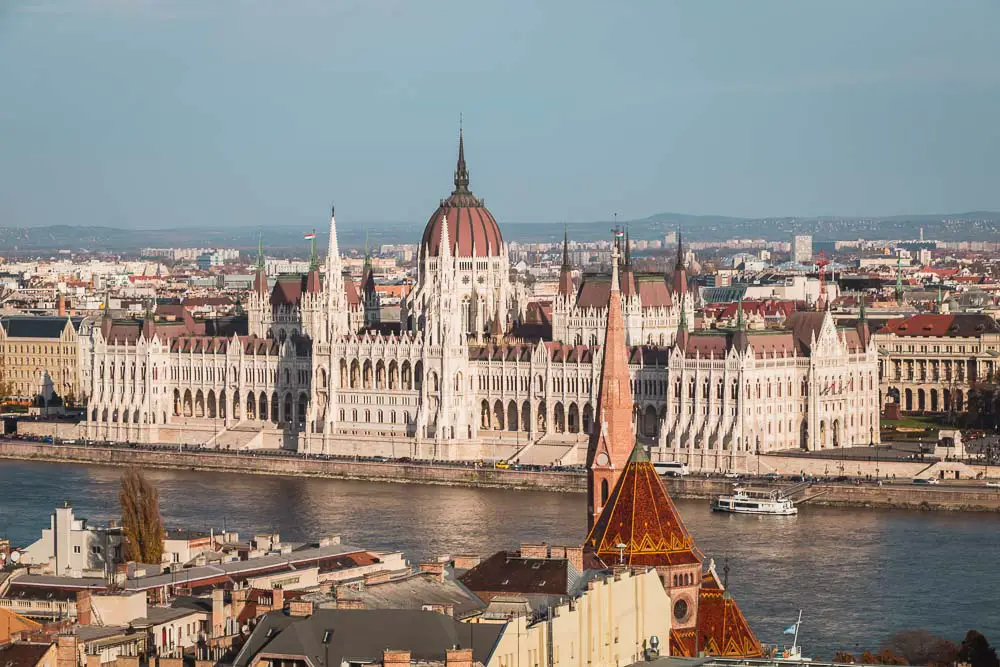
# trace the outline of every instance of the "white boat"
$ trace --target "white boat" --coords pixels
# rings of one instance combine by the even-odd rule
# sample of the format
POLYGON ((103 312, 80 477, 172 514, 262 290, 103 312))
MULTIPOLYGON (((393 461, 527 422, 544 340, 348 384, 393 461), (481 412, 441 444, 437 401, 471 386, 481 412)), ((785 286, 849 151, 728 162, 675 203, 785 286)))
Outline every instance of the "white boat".
POLYGON ((713 511, 736 513, 770 515, 795 515, 798 511, 793 502, 782 494, 780 490, 757 490, 736 486, 731 493, 721 495, 712 502, 713 511))

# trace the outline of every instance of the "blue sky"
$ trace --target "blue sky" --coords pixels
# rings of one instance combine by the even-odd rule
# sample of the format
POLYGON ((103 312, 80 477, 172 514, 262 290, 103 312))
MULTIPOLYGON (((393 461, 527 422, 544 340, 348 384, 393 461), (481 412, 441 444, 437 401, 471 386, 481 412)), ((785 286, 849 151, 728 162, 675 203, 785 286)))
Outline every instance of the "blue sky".
POLYGON ((346 222, 424 222, 451 186, 459 113, 464 114, 472 186, 501 222, 576 221, 642 217, 663 211, 746 216, 793 215, 867 215, 1000 209, 1000 39, 1000 4, 992 0, 670 2, 365 0, 1 0, 0 13, 0 225, 105 224, 128 227, 322 225, 332 199, 346 222))

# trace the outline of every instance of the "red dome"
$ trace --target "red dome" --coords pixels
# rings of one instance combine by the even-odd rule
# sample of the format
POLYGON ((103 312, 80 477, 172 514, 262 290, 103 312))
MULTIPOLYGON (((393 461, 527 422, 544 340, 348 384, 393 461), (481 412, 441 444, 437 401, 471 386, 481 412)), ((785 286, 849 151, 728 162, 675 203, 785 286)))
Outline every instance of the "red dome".
POLYGON ((464 140, 460 131, 458 164, 455 173, 455 189, 449 198, 444 200, 430 218, 425 228, 420 246, 431 256, 438 256, 440 252, 441 232, 442 221, 446 216, 451 253, 455 256, 470 257, 474 255, 480 257, 501 255, 503 241, 498 224, 481 199, 476 198, 469 189, 469 177, 464 156, 464 140))

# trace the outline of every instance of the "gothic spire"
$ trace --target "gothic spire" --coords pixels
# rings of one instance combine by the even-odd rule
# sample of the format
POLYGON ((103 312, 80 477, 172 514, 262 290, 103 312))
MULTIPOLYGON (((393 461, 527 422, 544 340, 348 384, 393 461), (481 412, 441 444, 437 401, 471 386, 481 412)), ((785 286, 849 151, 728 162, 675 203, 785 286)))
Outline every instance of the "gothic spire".
POLYGON ((464 135, 462 125, 460 120, 460 127, 459 144, 457 165, 454 176, 455 194, 464 194, 469 193, 469 176, 464 153, 464 135))
POLYGON ((258 238, 258 249, 256 267, 258 270, 262 270, 265 268, 265 264, 262 241, 262 235, 259 231, 258 238))
POLYGON ((569 298, 573 292, 572 273, 572 269, 569 258, 568 249, 568 226, 564 230, 563 257, 559 280, 558 294, 563 297, 569 298))
POLYGON ((627 461, 633 445, 635 436, 632 419, 633 404, 623 317, 618 264, 620 260, 617 245, 612 250, 612 274, 600 380, 598 393, 596 423, 588 447, 587 465, 589 469, 588 484, 588 522, 590 526, 596 521, 608 499, 609 490, 613 488, 627 461))
POLYGON ((563 269, 567 269, 570 267, 568 249, 568 225, 564 225, 564 237, 563 250, 562 265, 563 269))
POLYGON ((318 269, 318 259, 317 250, 316 235, 315 228, 312 232, 311 244, 310 267, 310 271, 318 269))

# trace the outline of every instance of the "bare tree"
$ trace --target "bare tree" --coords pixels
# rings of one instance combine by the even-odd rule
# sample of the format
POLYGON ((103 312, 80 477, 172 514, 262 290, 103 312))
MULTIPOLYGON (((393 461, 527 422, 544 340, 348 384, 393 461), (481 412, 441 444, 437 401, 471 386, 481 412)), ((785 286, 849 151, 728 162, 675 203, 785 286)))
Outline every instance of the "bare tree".
POLYGON ((158 490, 149 482, 138 468, 130 467, 122 476, 119 498, 121 505, 125 560, 146 563, 159 564, 162 559, 164 530, 159 510, 158 490))

